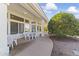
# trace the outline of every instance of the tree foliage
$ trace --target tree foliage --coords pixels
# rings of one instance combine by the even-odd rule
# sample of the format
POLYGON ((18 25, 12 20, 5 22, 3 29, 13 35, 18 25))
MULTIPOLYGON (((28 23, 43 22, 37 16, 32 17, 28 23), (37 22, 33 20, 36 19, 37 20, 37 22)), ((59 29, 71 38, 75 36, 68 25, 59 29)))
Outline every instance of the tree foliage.
POLYGON ((76 32, 79 31, 78 27, 79 29, 79 22, 78 22, 73 14, 60 12, 60 13, 57 14, 53 16, 50 20, 48 24, 48 29, 49 33, 56 34, 54 35, 60 36, 73 35, 79 34, 76 32))

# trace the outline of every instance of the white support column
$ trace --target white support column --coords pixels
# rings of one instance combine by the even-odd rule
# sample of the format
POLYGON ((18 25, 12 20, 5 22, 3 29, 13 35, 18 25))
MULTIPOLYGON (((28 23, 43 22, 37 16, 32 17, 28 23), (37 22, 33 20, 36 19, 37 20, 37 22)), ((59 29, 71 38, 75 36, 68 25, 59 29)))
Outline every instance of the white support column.
POLYGON ((36 21, 36 32, 39 32, 37 31, 37 27, 38 25, 36 21))
POLYGON ((8 30, 7 28, 8 32, 8 35, 10 35, 10 13, 8 11, 7 16, 8 16, 7 19, 8 27, 7 25, 8 30))
MULTIPOLYGON (((38 22, 36 20, 36 36, 35 37, 39 36, 38 35, 38 29, 37 31, 38 22)), ((37 39, 37 38, 36 37, 36 39, 37 39)))
POLYGON ((24 34, 25 32, 25 17, 24 19, 24 34))
POLYGON ((30 29, 30 33, 32 31, 32 27, 31 20, 29 22, 30 29))
POLYGON ((41 31, 42 31, 42 36, 44 36, 44 20, 42 19, 41 31))
POLYGON ((7 45, 7 5, 2 3, 0 3, 0 55, 3 55, 1 56, 5 55, 9 55, 9 49, 7 45))

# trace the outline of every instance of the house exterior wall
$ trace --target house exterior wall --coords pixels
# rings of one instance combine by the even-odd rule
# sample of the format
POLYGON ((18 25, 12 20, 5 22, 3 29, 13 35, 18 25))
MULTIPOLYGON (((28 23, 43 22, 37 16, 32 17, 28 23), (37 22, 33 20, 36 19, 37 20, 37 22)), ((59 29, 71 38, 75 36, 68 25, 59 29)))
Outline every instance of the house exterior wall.
POLYGON ((7 5, 5 4, 0 4, 0 55, 9 55, 9 49, 7 45, 7 5))
MULTIPOLYGON (((38 25, 41 26, 42 29, 41 30, 42 30, 41 32, 43 31, 43 26, 44 24, 42 24, 42 19, 39 18, 35 16, 33 14, 28 13, 28 11, 26 11, 27 12, 27 14, 22 13, 21 10, 25 10, 21 8, 20 6, 18 7, 18 5, 16 5, 16 7, 15 7, 15 5, 12 5, 12 8, 11 5, 8 7, 8 21, 10 22, 10 21, 13 21, 10 19, 10 14, 16 15, 17 16, 21 17, 27 20, 29 20, 29 24, 30 24, 30 32, 31 32, 31 26, 33 25, 32 22, 36 22, 35 26, 36 25, 36 32, 37 32, 37 27, 38 25), (21 9, 20 12, 19 9, 21 9), (38 24, 39 22, 40 24, 38 24), (18 8, 16 9, 16 8, 18 8), (14 6, 14 7, 13 6, 14 6)), ((10 27, 8 27, 9 29, 8 33, 10 33, 10 27)), ((10 25, 10 23, 7 24, 10 25)), ((15 21, 16 22, 16 21, 15 21)))

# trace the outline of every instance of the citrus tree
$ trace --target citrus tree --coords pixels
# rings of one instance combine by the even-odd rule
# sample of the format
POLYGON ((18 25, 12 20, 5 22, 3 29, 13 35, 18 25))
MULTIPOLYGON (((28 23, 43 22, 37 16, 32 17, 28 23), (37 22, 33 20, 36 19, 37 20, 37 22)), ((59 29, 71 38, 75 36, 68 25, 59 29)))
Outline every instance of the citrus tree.
POLYGON ((68 13, 61 12, 53 16, 50 20, 48 24, 48 29, 49 33, 54 34, 58 36, 63 36, 70 35, 74 35, 78 32, 75 31, 79 28, 78 27, 77 25, 79 25, 77 22, 77 20, 76 20, 74 15, 69 13, 68 13))

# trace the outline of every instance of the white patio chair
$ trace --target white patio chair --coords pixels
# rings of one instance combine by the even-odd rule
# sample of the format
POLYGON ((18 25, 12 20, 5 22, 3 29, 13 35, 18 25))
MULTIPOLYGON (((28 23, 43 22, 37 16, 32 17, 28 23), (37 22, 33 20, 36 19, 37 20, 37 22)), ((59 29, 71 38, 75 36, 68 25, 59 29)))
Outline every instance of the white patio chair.
POLYGON ((25 40, 29 40, 29 35, 28 37, 29 33, 25 32, 27 33, 23 33, 25 38, 25 40))
POLYGON ((30 41, 32 39, 32 35, 31 32, 29 32, 28 31, 27 36, 30 41))
POLYGON ((29 33, 28 38, 29 36, 29 40, 32 40, 33 38, 32 33, 29 33))
POLYGON ((36 32, 35 35, 35 39, 38 40, 39 34, 38 36, 38 32, 36 32))
POLYGON ((32 35, 32 39, 38 40, 38 32, 33 32, 32 35))
POLYGON ((25 41, 26 39, 26 35, 27 37, 26 33, 22 33, 24 34, 25 41))
POLYGON ((11 35, 9 35, 8 34, 7 39, 8 46, 13 48, 13 39, 11 35))

